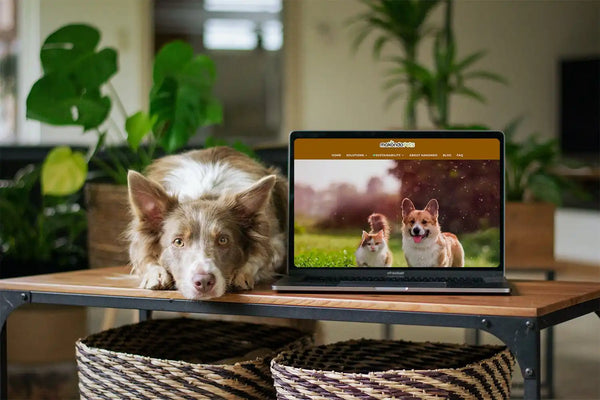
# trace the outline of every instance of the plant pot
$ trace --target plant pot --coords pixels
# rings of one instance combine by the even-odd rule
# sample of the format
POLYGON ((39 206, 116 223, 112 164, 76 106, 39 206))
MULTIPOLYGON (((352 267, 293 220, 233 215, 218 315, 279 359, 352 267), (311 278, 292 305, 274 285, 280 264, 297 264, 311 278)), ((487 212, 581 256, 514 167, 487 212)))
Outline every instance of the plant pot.
POLYGON ((533 203, 507 202, 505 218, 505 262, 507 266, 518 266, 522 267, 539 265, 554 260, 554 219, 556 206, 550 203, 532 202, 533 203))
POLYGON ((129 262, 128 245, 125 234, 130 220, 127 185, 122 185, 99 183, 86 184, 85 191, 85 198, 87 210, 88 230, 88 256, 90 268, 106 267, 124 265, 129 262))

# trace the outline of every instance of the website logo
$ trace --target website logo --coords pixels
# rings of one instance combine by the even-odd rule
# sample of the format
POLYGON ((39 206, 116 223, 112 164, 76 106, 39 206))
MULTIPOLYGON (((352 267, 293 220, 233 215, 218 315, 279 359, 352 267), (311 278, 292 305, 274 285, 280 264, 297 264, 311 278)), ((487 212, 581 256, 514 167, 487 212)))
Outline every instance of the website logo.
POLYGON ((384 142, 380 142, 379 147, 382 148, 415 148, 415 142, 397 142, 393 140, 389 140, 391 141, 384 142))

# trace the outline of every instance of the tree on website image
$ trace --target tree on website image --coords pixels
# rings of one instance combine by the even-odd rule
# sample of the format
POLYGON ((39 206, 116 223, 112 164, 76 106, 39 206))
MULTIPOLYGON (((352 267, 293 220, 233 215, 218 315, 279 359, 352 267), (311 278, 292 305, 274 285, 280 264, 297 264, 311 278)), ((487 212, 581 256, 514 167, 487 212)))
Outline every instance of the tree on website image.
POLYGON ((361 241, 363 231, 370 232, 368 217, 374 213, 383 214, 389 223, 391 234, 387 245, 393 256, 393 267, 407 267, 402 248, 402 215, 401 204, 403 198, 410 197, 417 208, 423 208, 427 202, 424 198, 436 198, 440 205, 440 220, 443 230, 455 232, 465 249, 468 266, 485 267, 496 266, 498 262, 499 220, 499 210, 494 210, 497 204, 493 197, 498 190, 493 185, 500 164, 479 165, 461 161, 448 165, 449 161, 438 163, 430 161, 352 160, 296 160, 294 183, 294 213, 295 221, 294 260, 297 267, 357 267, 355 253, 361 241), (481 203, 474 208, 466 203, 473 201, 481 203), (487 183, 482 180, 485 175, 492 178, 487 183), (465 210, 460 209, 459 204, 464 204, 465 210), (466 193, 477 194, 474 198, 466 193), (421 183, 419 179, 430 179, 421 183))
POLYGON ((465 267, 497 267, 500 261, 500 227, 501 181, 500 161, 496 160, 395 160, 395 165, 390 172, 401 182, 400 197, 411 199, 417 209, 423 209, 431 198, 437 199, 439 206, 439 222, 443 231, 453 233, 457 235, 465 251, 465 267))

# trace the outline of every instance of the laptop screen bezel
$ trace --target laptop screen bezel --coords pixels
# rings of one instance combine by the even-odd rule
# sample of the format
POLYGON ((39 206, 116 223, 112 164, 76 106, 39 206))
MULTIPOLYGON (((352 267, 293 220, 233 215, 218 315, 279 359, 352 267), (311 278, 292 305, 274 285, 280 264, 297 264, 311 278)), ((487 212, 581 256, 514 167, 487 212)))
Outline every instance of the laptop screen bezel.
POLYGON ((500 131, 493 130, 485 131, 481 130, 477 131, 465 130, 439 131, 435 130, 421 131, 330 131, 324 130, 322 131, 292 131, 289 136, 288 159, 289 196, 288 201, 288 273, 293 276, 330 277, 365 277, 382 278, 394 276, 409 278, 418 277, 444 277, 448 276, 457 277, 494 277, 503 276, 505 271, 505 226, 505 147, 504 134, 500 131), (453 139, 475 139, 479 138, 498 139, 500 148, 500 208, 500 259, 497 267, 477 267, 445 268, 438 267, 430 268, 415 267, 403 268, 385 267, 381 268, 373 267, 349 267, 345 268, 309 267, 295 267, 294 262, 294 147, 295 140, 304 138, 375 139, 430 139, 434 138, 453 139))

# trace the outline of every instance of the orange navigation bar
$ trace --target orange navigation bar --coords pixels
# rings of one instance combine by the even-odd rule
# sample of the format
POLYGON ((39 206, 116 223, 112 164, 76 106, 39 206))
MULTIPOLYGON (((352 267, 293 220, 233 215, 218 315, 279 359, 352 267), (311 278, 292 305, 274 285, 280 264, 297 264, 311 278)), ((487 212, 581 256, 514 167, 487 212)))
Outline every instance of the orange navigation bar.
POLYGON ((500 145, 499 140, 494 138, 428 139, 413 139, 409 138, 393 139, 329 139, 299 138, 294 141, 294 159, 369 159, 440 160, 445 159, 496 160, 500 159, 500 145))

